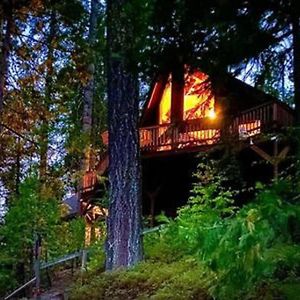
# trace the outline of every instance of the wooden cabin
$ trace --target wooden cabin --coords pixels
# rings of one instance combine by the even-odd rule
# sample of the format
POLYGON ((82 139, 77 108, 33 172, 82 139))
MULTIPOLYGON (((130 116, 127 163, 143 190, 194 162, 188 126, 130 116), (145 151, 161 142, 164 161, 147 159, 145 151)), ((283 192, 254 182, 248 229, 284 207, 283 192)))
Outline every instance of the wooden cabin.
MULTIPOLYGON (((208 150, 223 143, 228 138, 245 145, 249 145, 249 139, 256 139, 265 133, 276 132, 293 124, 293 110, 285 104, 233 77, 226 75, 221 78, 211 77, 198 70, 192 70, 182 67, 174 73, 160 75, 152 86, 149 96, 144 106, 140 122, 140 144, 142 157, 143 177, 143 209, 145 215, 151 215, 151 222, 153 226, 153 216, 163 210, 174 216, 177 207, 186 201, 192 182, 192 174, 195 170, 197 163, 196 157, 197 153, 208 150)), ((81 196, 82 206, 92 202, 91 200, 99 191, 99 184, 97 177, 105 173, 108 167, 108 155, 104 153, 93 170, 88 171, 84 176, 81 196)), ((106 131, 101 135, 105 145, 108 140, 108 135, 106 131)))

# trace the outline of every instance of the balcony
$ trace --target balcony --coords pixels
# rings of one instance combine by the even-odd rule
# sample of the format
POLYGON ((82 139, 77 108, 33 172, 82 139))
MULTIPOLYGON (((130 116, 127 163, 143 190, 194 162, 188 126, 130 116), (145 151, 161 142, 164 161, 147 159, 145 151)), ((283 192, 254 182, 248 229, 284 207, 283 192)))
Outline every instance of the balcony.
MULTIPOLYGON (((264 133, 277 130, 284 127, 289 127, 293 125, 294 117, 293 110, 283 103, 277 102, 269 102, 242 112, 226 122, 226 126, 224 126, 224 121, 219 115, 214 119, 204 118, 196 120, 185 121, 178 124, 166 124, 140 128, 140 145, 142 156, 149 156, 157 154, 167 154, 172 152, 183 152, 200 151, 206 147, 211 147, 220 143, 222 135, 229 135, 238 141, 264 133)), ((86 195, 93 192, 98 181, 97 176, 101 176, 108 168, 108 156, 106 151, 99 159, 95 169, 84 173, 82 184, 82 192, 86 195)), ((107 131, 102 134, 102 139, 104 144, 108 145, 108 135, 107 131)))
POLYGON ((278 102, 269 102, 242 112, 229 120, 225 120, 219 116, 215 119, 204 118, 197 120, 191 120, 183 122, 179 124, 167 124, 148 127, 140 128, 140 142, 141 152, 144 154, 156 153, 164 151, 182 151, 195 150, 202 146, 211 146, 221 142, 221 136, 226 134, 241 140, 260 134, 279 127, 287 127, 292 126, 294 117, 293 112, 289 107, 282 103, 278 102))

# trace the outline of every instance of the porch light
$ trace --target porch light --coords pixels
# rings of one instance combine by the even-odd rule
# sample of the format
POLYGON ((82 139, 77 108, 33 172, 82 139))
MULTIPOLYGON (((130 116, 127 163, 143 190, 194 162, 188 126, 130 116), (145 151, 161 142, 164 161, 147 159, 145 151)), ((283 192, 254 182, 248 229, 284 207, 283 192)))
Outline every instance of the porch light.
POLYGON ((217 115, 216 114, 215 110, 212 108, 211 108, 208 113, 208 117, 211 119, 215 119, 217 115))

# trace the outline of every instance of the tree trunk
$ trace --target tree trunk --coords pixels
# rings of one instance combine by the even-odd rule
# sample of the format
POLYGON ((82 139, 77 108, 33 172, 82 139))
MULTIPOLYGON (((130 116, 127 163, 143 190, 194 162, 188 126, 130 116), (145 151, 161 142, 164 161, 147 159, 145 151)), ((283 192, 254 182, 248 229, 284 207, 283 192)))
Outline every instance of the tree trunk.
POLYGON ((47 46, 48 50, 47 59, 48 63, 47 64, 47 70, 45 86, 44 111, 42 117, 40 139, 40 176, 41 182, 45 182, 47 174, 48 160, 49 136, 49 122, 47 114, 49 112, 50 108, 51 101, 53 89, 53 64, 54 56, 53 58, 54 52, 53 43, 55 38, 56 32, 56 17, 54 12, 52 11, 50 15, 49 33, 47 39, 47 46))
POLYGON ((141 175, 139 145, 138 120, 138 89, 137 78, 133 72, 129 70, 128 53, 125 51, 131 48, 127 41, 133 42, 132 31, 133 22, 129 22, 124 7, 127 1, 123 0, 112 0, 107 2, 108 24, 108 112, 109 138, 109 175, 110 189, 109 214, 107 224, 106 259, 106 269, 109 270, 121 267, 129 267, 141 260, 142 256, 141 227, 141 175))
POLYGON ((173 124, 177 124, 183 121, 184 111, 184 87, 185 83, 184 78, 184 64, 179 60, 181 59, 177 59, 174 61, 174 65, 172 69, 172 88, 171 95, 171 123, 173 124))
POLYGON ((294 63, 293 67, 294 81, 294 101, 296 113, 296 126, 299 127, 300 125, 300 33, 299 16, 295 13, 292 20, 293 36, 293 49, 294 63))
POLYGON ((297 138, 296 156, 298 163, 297 162, 298 168, 299 173, 300 171, 300 33, 299 16, 298 11, 296 8, 298 3, 294 3, 294 12, 292 16, 292 22, 293 44, 293 52, 294 62, 293 66, 294 92, 294 97, 295 111, 296 115, 295 124, 296 130, 295 135, 297 138))
MULTIPOLYGON (((89 78, 86 84, 83 89, 83 121, 82 128, 83 132, 87 139, 88 143, 83 151, 85 156, 83 160, 82 167, 83 171, 87 171, 90 167, 90 145, 91 141, 92 119, 93 104, 94 88, 94 75, 95 71, 94 54, 90 61, 88 65, 87 70, 89 74, 89 78)), ((88 41, 90 46, 93 47, 95 43, 96 39, 97 29, 97 21, 99 10, 99 0, 91 0, 91 7, 89 23, 89 32, 88 41)))
POLYGON ((17 197, 20 195, 20 191, 19 189, 21 181, 21 151, 22 151, 21 147, 21 143, 20 138, 17 138, 17 149, 16 158, 16 162, 15 169, 16 167, 15 176, 15 193, 17 197))
MULTIPOLYGON (((4 23, 3 27, 5 27, 5 31, 1 40, 2 44, 1 50, 0 65, 0 114, 1 114, 3 110, 4 96, 6 81, 8 69, 8 61, 11 44, 11 32, 13 24, 13 13, 12 4, 10 0, 3 1, 2 8, 3 19, 5 20, 5 25, 4 23)), ((2 31, 2 26, 1 28, 2 31)))

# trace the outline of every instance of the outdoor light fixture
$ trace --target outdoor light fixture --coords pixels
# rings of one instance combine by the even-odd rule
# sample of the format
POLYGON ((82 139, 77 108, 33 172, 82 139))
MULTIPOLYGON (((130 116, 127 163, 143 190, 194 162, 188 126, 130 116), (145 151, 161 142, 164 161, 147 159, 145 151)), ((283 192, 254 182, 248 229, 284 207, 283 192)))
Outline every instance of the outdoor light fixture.
POLYGON ((216 117, 216 113, 214 109, 212 109, 214 108, 210 109, 208 113, 208 117, 211 119, 215 119, 216 117))

